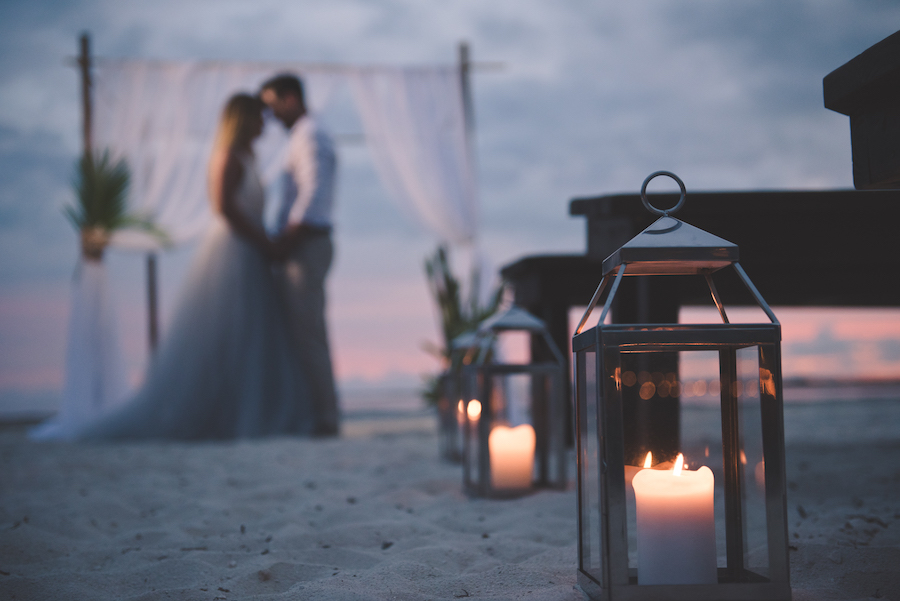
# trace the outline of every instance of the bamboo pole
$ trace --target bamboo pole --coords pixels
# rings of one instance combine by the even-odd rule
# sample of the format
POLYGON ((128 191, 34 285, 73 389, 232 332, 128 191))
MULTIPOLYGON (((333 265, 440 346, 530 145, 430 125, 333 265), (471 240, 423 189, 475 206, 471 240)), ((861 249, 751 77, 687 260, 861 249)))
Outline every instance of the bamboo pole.
POLYGON ((470 137, 474 129, 474 119, 471 95, 470 76, 472 64, 470 58, 469 46, 467 42, 461 41, 458 47, 458 55, 461 84, 464 118, 467 136, 470 137))
POLYGON ((149 347, 152 356, 154 354, 158 345, 159 336, 158 325, 158 295, 156 254, 148 251, 146 260, 147 280, 148 337, 149 347))
POLYGON ((90 44, 90 38, 87 32, 81 34, 80 39, 80 50, 78 62, 80 68, 81 76, 83 119, 83 151, 86 156, 90 156, 92 151, 92 90, 90 44))

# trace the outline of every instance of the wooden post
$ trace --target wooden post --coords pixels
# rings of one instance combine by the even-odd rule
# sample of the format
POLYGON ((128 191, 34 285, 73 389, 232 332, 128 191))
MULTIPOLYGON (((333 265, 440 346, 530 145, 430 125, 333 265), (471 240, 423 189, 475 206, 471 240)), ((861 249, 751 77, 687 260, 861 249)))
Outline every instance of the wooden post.
POLYGON ((471 95, 470 79, 471 63, 468 43, 464 41, 459 43, 458 52, 464 117, 467 137, 471 138, 472 133, 474 130, 474 119, 471 95))
POLYGON ((148 339, 151 356, 154 354, 158 344, 158 308, 157 285, 157 277, 156 254, 153 252, 148 252, 147 257, 147 288, 148 302, 147 306, 148 314, 148 339))
POLYGON ((80 52, 78 62, 81 71, 82 91, 83 119, 83 148, 85 156, 90 156, 92 151, 92 97, 91 90, 92 86, 91 71, 90 41, 89 34, 85 32, 80 36, 80 52))
MULTIPOLYGON (((92 122, 92 84, 91 69, 90 36, 86 31, 80 36, 78 64, 81 72, 83 121, 83 151, 86 156, 91 156, 93 149, 92 122)), ((151 252, 147 254, 147 261, 148 335, 149 346, 152 355, 157 346, 159 334, 158 321, 158 294, 156 257, 155 253, 151 252)))

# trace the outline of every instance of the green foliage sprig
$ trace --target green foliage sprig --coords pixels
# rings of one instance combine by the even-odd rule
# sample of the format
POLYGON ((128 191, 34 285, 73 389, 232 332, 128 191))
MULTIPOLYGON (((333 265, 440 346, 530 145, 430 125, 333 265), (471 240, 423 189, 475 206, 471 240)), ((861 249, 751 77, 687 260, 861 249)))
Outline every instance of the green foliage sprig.
MULTIPOLYGON (((430 289, 440 311, 443 346, 433 345, 426 347, 427 351, 441 359, 444 366, 449 368, 463 358, 453 353, 452 341, 460 335, 474 330, 480 322, 496 312, 503 295, 503 286, 498 286, 491 294, 486 304, 481 305, 480 273, 477 268, 472 271, 467 302, 463 302, 461 288, 459 281, 450 269, 447 249, 443 246, 439 246, 433 255, 425 260, 425 269, 430 289)), ((436 405, 440 397, 440 373, 427 377, 422 394, 423 399, 429 404, 436 405)))
POLYGON ((76 204, 64 207, 64 213, 76 229, 80 230, 85 238, 85 233, 94 232, 93 238, 107 239, 110 234, 120 229, 133 228, 142 230, 154 236, 164 244, 169 244, 169 237, 148 218, 138 215, 128 213, 126 203, 130 179, 130 173, 127 163, 123 158, 115 161, 111 158, 109 150, 105 150, 101 153, 84 154, 77 163, 72 185, 76 196, 76 204))

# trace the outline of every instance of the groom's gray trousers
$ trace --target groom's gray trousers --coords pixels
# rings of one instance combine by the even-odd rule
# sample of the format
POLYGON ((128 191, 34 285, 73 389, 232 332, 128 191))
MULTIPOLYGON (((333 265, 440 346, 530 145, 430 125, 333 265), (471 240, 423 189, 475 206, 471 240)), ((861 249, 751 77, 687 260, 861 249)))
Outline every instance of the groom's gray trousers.
POLYGON ((314 434, 325 435, 337 434, 339 427, 339 411, 329 346, 325 316, 326 303, 325 292, 325 279, 333 258, 334 249, 330 233, 326 230, 303 237, 292 250, 286 262, 275 270, 276 278, 281 286, 286 303, 290 329, 297 348, 302 370, 307 379, 312 397, 312 410, 315 421, 313 429, 314 434))

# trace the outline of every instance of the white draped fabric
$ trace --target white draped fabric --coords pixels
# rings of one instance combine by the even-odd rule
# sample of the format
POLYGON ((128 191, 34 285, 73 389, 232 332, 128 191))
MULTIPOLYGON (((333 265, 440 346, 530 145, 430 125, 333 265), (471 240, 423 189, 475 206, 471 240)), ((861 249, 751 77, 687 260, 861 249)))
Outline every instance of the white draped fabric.
POLYGON ((72 284, 72 305, 67 344, 65 380, 59 412, 50 420, 41 424, 30 433, 34 439, 64 439, 75 427, 97 416, 101 411, 122 401, 127 391, 126 375, 114 308, 108 288, 106 267, 102 262, 82 259, 76 269, 72 284))
MULTIPOLYGON (((130 210, 152 219, 177 244, 190 240, 205 231, 211 220, 206 191, 207 163, 221 109, 229 96, 239 91, 255 92, 261 83, 278 72, 293 72, 303 77, 308 104, 313 115, 326 109, 338 84, 350 82, 377 170, 388 192, 399 205, 406 207, 443 242, 473 242, 477 231, 476 188, 472 161, 467 144, 460 75, 456 68, 358 68, 278 64, 177 61, 98 60, 94 82, 94 145, 126 159, 131 171, 130 210)), ((66 385, 58 418, 84 420, 125 396, 124 369, 114 325, 114 308, 107 292, 102 264, 81 264, 73 292, 66 370, 66 385)), ((282 127, 268 127, 256 147, 264 177, 273 175, 280 166, 287 139, 282 127)), ((152 250, 160 243, 145 234, 125 230, 112 237, 113 247, 152 250)))
MULTIPOLYGON (((210 219, 206 193, 206 166, 220 112, 227 97, 240 90, 255 92, 263 81, 277 72, 292 71, 303 77, 312 114, 326 110, 337 86, 349 81, 378 174, 393 200, 407 209, 441 240, 456 243, 473 241, 477 230, 477 201, 474 171, 467 140, 459 69, 451 67, 417 68, 333 68, 286 64, 134 61, 100 60, 95 81, 94 139, 96 148, 108 148, 127 159, 132 173, 131 208, 155 219, 176 244, 195 237, 204 230, 210 219)), ((256 147, 264 173, 269 174, 279 167, 286 138, 280 127, 268 127, 256 147)), ((120 232, 112 244, 127 248, 151 248, 157 243, 133 232, 120 232)))
POLYGON ((467 141, 460 75, 458 69, 395 69, 354 73, 351 78, 352 89, 378 173, 393 197, 419 217, 427 227, 445 240, 459 243, 472 241, 476 233, 477 212, 474 175, 467 141))

